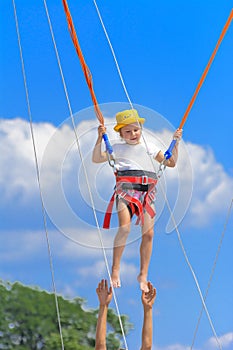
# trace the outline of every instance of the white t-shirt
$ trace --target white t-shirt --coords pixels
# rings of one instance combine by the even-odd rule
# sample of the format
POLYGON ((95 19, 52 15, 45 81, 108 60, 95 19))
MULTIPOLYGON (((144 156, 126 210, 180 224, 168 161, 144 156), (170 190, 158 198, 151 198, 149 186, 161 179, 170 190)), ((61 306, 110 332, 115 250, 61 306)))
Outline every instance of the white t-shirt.
POLYGON ((151 143, 147 144, 147 148, 144 143, 144 142, 133 145, 124 142, 122 143, 117 143, 112 145, 115 156, 115 165, 118 171, 133 170, 141 170, 155 172, 155 169, 153 165, 154 160, 150 160, 156 157, 161 148, 151 143))

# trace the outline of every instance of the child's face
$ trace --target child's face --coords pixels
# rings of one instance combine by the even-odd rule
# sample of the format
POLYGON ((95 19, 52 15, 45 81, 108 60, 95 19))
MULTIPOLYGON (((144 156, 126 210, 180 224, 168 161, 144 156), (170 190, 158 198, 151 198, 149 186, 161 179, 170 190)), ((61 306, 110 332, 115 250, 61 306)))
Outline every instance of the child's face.
POLYGON ((140 142, 141 132, 141 128, 138 123, 134 123, 125 126, 120 129, 120 135, 126 142, 126 143, 134 145, 134 144, 138 144, 140 142))

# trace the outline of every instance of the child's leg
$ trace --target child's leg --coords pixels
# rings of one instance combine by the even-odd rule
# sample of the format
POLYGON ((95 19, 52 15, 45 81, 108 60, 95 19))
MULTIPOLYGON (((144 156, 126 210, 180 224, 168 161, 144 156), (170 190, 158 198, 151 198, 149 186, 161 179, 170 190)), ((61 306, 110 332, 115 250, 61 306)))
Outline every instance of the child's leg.
POLYGON ((120 282, 120 278, 119 274, 120 270, 120 265, 121 257, 123 253, 128 235, 130 231, 130 227, 131 217, 128 209, 126 204, 123 201, 119 200, 118 207, 118 214, 119 226, 118 231, 115 237, 114 241, 113 256, 112 273, 111 277, 112 281, 112 285, 116 288, 121 286, 120 282))
POLYGON ((147 279, 149 265, 151 256, 152 250, 154 231, 154 219, 152 219, 148 213, 144 213, 144 224, 142 228, 142 239, 140 247, 140 273, 138 276, 138 282, 139 280, 141 290, 148 292, 147 279))

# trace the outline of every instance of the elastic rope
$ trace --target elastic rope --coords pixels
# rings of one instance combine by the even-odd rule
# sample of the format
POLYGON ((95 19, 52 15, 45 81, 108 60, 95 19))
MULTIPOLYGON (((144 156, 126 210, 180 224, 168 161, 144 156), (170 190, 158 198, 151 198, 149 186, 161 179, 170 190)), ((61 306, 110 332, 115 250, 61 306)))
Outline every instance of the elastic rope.
POLYGON ((104 119, 101 111, 98 104, 93 87, 93 82, 91 73, 85 61, 78 39, 72 19, 68 6, 67 2, 66 0, 62 0, 63 5, 66 16, 67 21, 70 34, 75 48, 80 61, 83 72, 90 92, 94 107, 96 114, 97 117, 100 123, 100 124, 104 124, 104 119))
MULTIPOLYGON (((77 146, 84 172, 86 182, 91 203, 94 217, 96 224, 97 229, 102 250, 106 267, 107 273, 112 285, 111 275, 107 258, 106 253, 104 246, 100 227, 97 216, 93 198, 91 190, 87 172, 82 153, 77 132, 70 101, 66 85, 59 55, 52 26, 47 5, 45 0, 44 0, 44 4, 49 25, 51 35, 56 55, 56 57, 60 71, 62 79, 63 87, 64 89, 70 115, 72 122, 73 127, 77 146)), ((112 288, 114 300, 118 317, 124 343, 126 347, 126 350, 128 350, 125 334, 118 305, 117 300, 115 293, 114 288, 112 288)))
MULTIPOLYGON (((219 244, 217 250, 215 258, 211 272, 207 287, 205 294, 204 301, 207 298, 210 287, 213 277, 217 262, 220 252, 223 241, 227 227, 230 217, 233 203, 233 199, 232 199, 230 204, 226 218, 221 236, 219 244)), ((191 347, 190 346, 190 350, 192 350, 194 345, 200 322, 202 317, 203 311, 203 306, 202 306, 197 323, 194 334, 191 347)))
POLYGON ((203 308, 205 311, 210 325, 215 338, 220 350, 222 350, 222 348, 221 344, 219 340, 212 321, 207 308, 198 280, 190 262, 183 244, 179 230, 177 225, 172 211, 169 202, 162 186, 159 186, 162 190, 166 204, 171 216, 172 221, 174 225, 175 230, 177 234, 178 240, 180 244, 184 257, 194 279, 198 292, 201 299, 203 308))
POLYGON ((214 50, 210 58, 204 71, 196 88, 194 93, 186 110, 179 126, 179 129, 182 129, 185 123, 189 113, 195 101, 201 87, 206 77, 212 63, 214 59, 220 45, 230 25, 231 21, 233 18, 233 9, 232 9, 228 18, 224 26, 216 45, 214 50))
MULTIPOLYGON (((200 79, 192 97, 184 114, 180 123, 179 128, 180 129, 182 129, 185 123, 193 105, 202 86, 204 82, 209 70, 217 52, 222 41, 230 25, 231 21, 233 17, 233 8, 224 26, 216 45, 205 68, 200 79)), ((177 141, 176 138, 173 138, 168 149, 167 150, 164 154, 165 158, 168 159, 172 156, 172 151, 177 141)))
POLYGON ((12 0, 13 5, 17 36, 20 55, 21 65, 23 77, 25 91, 29 118, 30 124, 30 129, 32 140, 34 155, 36 167, 36 172, 39 190, 40 199, 41 203, 42 213, 44 228, 45 233, 49 258, 50 269, 52 278, 52 283, 54 295, 56 309, 58 325, 61 343, 62 350, 64 350, 64 345, 62 331, 60 314, 57 294, 55 281, 55 277, 53 265, 52 255, 49 237, 47 225, 46 213, 43 199, 41 185, 40 180, 40 176, 36 146, 34 134, 32 116, 28 89, 25 68, 22 47, 20 38, 20 34, 17 14, 15 2, 16 1, 12 0))

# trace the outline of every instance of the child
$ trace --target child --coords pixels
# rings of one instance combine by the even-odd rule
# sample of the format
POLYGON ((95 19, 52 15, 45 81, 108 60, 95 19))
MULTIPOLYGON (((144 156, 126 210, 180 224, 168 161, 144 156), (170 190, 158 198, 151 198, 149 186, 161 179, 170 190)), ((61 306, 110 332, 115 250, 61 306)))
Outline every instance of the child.
MULTIPOLYGON (((131 220, 134 213, 138 216, 138 222, 141 221, 142 239, 140 249, 140 272, 138 276, 138 281, 142 291, 148 292, 148 288, 147 275, 151 256, 154 231, 155 213, 154 203, 155 195, 155 187, 157 180, 151 157, 160 163, 164 160, 164 155, 160 149, 154 145, 144 145, 141 141, 141 126, 146 120, 140 117, 135 109, 130 110, 125 110, 116 114, 116 119, 117 123, 114 128, 115 131, 120 133, 123 143, 117 143, 112 146, 115 155, 116 179, 116 189, 111 201, 116 197, 117 208, 119 224, 119 228, 114 241, 112 272, 112 286, 116 288, 121 286, 120 277, 120 262, 130 230, 131 220)), ((101 124, 98 129, 98 136, 92 158, 93 162, 100 163, 108 161, 108 157, 107 153, 101 150, 102 137, 107 129, 101 124)), ((171 156, 166 162, 166 166, 171 167, 175 167, 178 156, 178 141, 182 136, 182 130, 178 129, 173 135, 177 140, 171 156)), ((105 218, 105 228, 108 224, 108 219, 105 218)))

